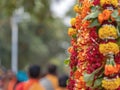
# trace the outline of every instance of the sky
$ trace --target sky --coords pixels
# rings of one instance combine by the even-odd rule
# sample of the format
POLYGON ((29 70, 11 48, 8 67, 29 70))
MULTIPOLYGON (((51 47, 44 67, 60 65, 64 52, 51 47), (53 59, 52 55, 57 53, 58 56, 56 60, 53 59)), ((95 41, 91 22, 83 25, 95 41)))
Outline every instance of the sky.
POLYGON ((51 9, 55 15, 62 18, 62 16, 63 18, 65 14, 69 9, 70 7, 74 5, 75 1, 76 0, 53 0, 53 2, 51 6, 51 9), (58 1, 58 2, 57 3, 57 1, 58 1))

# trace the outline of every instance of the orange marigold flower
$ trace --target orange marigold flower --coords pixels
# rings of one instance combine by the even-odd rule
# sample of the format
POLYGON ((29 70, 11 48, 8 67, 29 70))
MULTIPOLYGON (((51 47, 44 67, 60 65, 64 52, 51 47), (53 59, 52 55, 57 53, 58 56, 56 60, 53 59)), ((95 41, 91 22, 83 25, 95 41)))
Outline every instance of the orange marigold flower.
POLYGON ((84 21, 82 25, 82 26, 85 30, 90 24, 90 22, 88 21, 84 21))
POLYGON ((102 13, 101 12, 98 16, 98 20, 100 24, 104 21, 104 18, 102 17, 104 17, 102 13))
POLYGON ((79 80, 76 82, 76 88, 78 88, 78 90, 85 90, 83 89, 87 86, 85 86, 85 82, 83 76, 80 76, 79 80))
POLYGON ((74 74, 74 78, 77 79, 79 79, 82 74, 82 73, 77 70, 74 74))
POLYGON ((115 65, 116 66, 110 65, 105 65, 105 70, 104 74, 107 75, 113 74, 118 72, 119 70, 119 68, 115 65))
POLYGON ((68 52, 71 53, 73 52, 73 46, 72 46, 68 48, 68 52))
POLYGON ((118 64, 116 65, 119 70, 120 70, 120 64, 118 64))
POLYGON ((120 17, 120 9, 118 9, 119 15, 120 17))
POLYGON ((103 16, 104 20, 108 20, 110 18, 112 11, 110 10, 105 9, 102 14, 103 14, 103 16))
POLYGON ((76 20, 75 26, 77 30, 79 30, 81 26, 81 21, 82 21, 79 15, 78 17, 77 15, 76 20))

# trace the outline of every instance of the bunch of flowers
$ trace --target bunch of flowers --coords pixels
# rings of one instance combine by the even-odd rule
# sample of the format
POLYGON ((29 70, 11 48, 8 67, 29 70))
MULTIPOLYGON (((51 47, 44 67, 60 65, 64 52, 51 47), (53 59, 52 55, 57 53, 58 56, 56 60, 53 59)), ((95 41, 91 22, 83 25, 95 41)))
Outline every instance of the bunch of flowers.
POLYGON ((114 39, 118 38, 118 34, 116 28, 112 25, 105 25, 101 27, 98 32, 100 40, 101 39, 114 39))
POLYGON ((84 88, 85 86, 85 84, 84 79, 82 75, 82 71, 76 70, 76 72, 74 74, 74 78, 76 81, 75 87, 78 89, 84 88))
POLYGON ((90 29, 89 31, 88 27, 90 23, 90 22, 85 20, 84 22, 83 20, 86 16, 90 10, 90 8, 91 4, 89 0, 84 0, 82 1, 81 2, 81 6, 77 5, 75 5, 74 10, 74 11, 79 14, 75 17, 77 18, 72 18, 71 21, 71 26, 73 27, 68 30, 68 35, 71 36, 72 36, 72 37, 75 42, 72 41, 72 47, 71 47, 67 50, 71 53, 70 60, 70 64, 69 64, 71 68, 71 74, 70 74, 72 78, 73 79, 69 79, 69 83, 71 81, 72 83, 74 79, 75 84, 70 87, 70 85, 71 83, 68 84, 68 89, 70 90, 77 89, 84 90, 86 86, 85 83, 83 76, 83 72, 85 71, 86 53, 88 43, 90 42, 89 39, 89 33, 90 29), (75 69, 76 67, 76 71, 75 69))
POLYGON ((68 90, 115 90, 119 88, 120 86, 120 57, 119 40, 119 31, 118 29, 120 21, 120 13, 118 9, 118 0, 78 0, 79 2, 76 6, 75 4, 74 10, 77 14, 76 13, 76 17, 71 19, 71 26, 68 30, 68 34, 71 38, 71 45, 68 50, 70 54, 70 60, 69 65, 71 70, 70 71, 70 78, 68 84, 68 90))
POLYGON ((117 78, 110 79, 104 78, 102 81, 102 86, 107 90, 117 90, 115 89, 119 88, 120 84, 120 78, 116 77, 117 78))
POLYGON ((104 59, 104 56, 101 54, 100 54, 98 46, 99 47, 98 45, 92 45, 94 46, 91 45, 88 49, 86 54, 87 54, 88 65, 87 66, 87 72, 90 73, 91 73, 95 70, 102 66, 102 63, 104 59))
POLYGON ((75 5, 74 7, 74 11, 77 13, 80 13, 81 11, 81 7, 79 5, 75 5))
POLYGON ((119 53, 119 48, 118 44, 111 42, 103 44, 101 44, 99 45, 99 49, 100 53, 105 54, 103 55, 112 54, 110 53, 115 54, 119 53))
POLYGON ((112 56, 110 56, 110 59, 108 59, 105 66, 105 70, 104 73, 106 76, 111 75, 118 73, 119 69, 119 67, 115 64, 114 59, 114 57, 112 56))
POLYGON ((112 21, 113 19, 111 16, 112 10, 105 9, 105 11, 104 9, 102 13, 99 13, 98 18, 99 22, 102 23, 102 22, 111 18, 112 21))
POLYGON ((77 29, 75 27, 76 22, 76 18, 72 18, 74 19, 71 19, 71 26, 73 26, 68 29, 68 34, 71 38, 71 45, 68 49, 68 51, 70 54, 70 59, 69 63, 71 71, 70 69, 70 78, 68 84, 68 86, 67 86, 69 90, 73 90, 73 89, 75 86, 75 81, 73 77, 74 73, 74 69, 75 69, 78 61, 77 58, 77 53, 78 55, 77 50, 77 38, 76 40, 77 34, 77 29))
POLYGON ((76 18, 72 18, 70 22, 73 28, 74 27, 75 27, 76 22, 76 18))
POLYGON ((112 5, 116 7, 118 6, 118 0, 100 0, 100 4, 101 6, 108 5, 112 5))
POLYGON ((68 31, 68 35, 72 37, 76 36, 77 32, 77 30, 73 28, 69 28, 68 31))

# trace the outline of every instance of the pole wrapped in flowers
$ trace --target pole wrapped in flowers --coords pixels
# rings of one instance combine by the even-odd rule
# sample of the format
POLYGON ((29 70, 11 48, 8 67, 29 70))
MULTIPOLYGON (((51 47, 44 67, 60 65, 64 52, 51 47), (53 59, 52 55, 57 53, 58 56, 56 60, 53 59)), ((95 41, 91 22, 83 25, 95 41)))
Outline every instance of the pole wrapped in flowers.
POLYGON ((68 81, 68 90, 120 90, 120 32, 119 34, 120 26, 120 5, 119 0, 78 0, 78 4, 74 6, 74 10, 77 14, 76 13, 76 17, 71 19, 71 26, 68 30, 68 34, 71 38, 71 46, 67 49, 70 54, 69 67, 70 65, 70 78, 68 81))

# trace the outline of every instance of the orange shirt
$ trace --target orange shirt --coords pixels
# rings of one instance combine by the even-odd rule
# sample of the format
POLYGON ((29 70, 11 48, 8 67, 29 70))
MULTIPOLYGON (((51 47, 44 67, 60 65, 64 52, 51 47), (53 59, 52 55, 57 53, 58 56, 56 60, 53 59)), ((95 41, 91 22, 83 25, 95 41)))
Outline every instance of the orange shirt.
POLYGON ((8 89, 6 90, 13 90, 16 83, 17 82, 16 79, 14 79, 10 80, 10 82, 8 84, 8 89))
POLYGON ((32 79, 28 80, 28 81, 24 83, 23 88, 23 90, 44 90, 44 88, 40 85, 39 80, 33 79, 32 79))
POLYGON ((19 83, 16 87, 15 90, 23 90, 24 82, 19 83))
POLYGON ((55 90, 68 90, 65 88, 60 87, 55 90))
POLYGON ((55 90, 58 88, 58 80, 57 76, 52 75, 48 74, 46 77, 52 84, 55 90))

